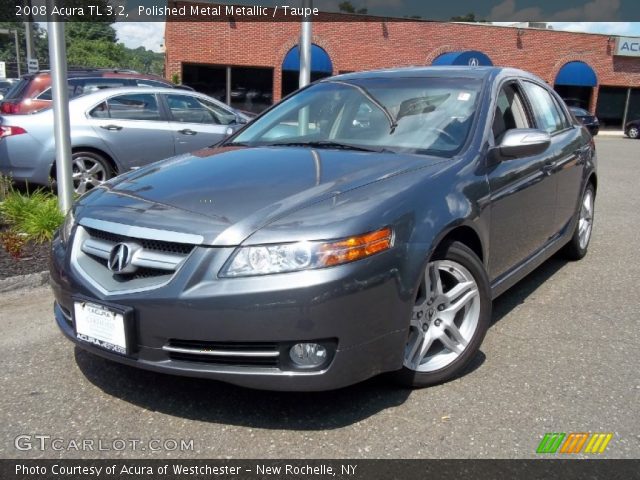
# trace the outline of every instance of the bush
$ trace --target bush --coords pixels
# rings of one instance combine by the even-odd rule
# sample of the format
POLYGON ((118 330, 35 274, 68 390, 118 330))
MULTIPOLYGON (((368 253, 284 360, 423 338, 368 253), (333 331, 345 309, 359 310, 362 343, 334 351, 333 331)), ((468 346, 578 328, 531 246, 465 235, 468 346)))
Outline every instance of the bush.
POLYGON ((3 222, 9 225, 13 232, 25 234, 27 239, 40 243, 51 240, 54 233, 64 221, 64 215, 59 211, 57 199, 53 194, 40 189, 30 193, 23 193, 11 188, 0 205, 0 216, 3 222))

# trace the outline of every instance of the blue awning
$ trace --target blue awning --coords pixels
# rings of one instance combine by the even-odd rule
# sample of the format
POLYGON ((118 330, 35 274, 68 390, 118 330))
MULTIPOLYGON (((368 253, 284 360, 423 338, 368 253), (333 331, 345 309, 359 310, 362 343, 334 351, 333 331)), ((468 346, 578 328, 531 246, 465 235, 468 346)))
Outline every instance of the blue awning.
POLYGON ((593 87, 597 86, 597 77, 593 69, 586 63, 579 61, 574 61, 566 64, 561 68, 556 77, 555 81, 555 85, 581 86, 588 87, 593 87))
POLYGON ((492 66, 493 64, 490 58, 485 54, 479 51, 459 51, 457 52, 450 52, 442 54, 437 57, 432 61, 432 65, 453 65, 488 66, 492 66))
MULTIPOLYGON (((311 50, 311 71, 314 72, 333 73, 333 68, 332 63, 330 58, 326 51, 320 47, 312 43, 311 50)), ((282 70, 291 71, 299 71, 300 67, 300 60, 299 47, 295 46, 287 53, 282 64, 282 70)))

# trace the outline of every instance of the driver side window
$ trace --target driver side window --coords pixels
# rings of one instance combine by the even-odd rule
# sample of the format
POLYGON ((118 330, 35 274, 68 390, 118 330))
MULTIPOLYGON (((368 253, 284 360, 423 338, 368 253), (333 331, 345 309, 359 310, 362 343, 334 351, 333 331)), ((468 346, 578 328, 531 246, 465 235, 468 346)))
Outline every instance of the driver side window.
POLYGON ((493 123, 493 133, 496 144, 499 144, 506 131, 517 128, 531 128, 527 116, 522 97, 514 83, 510 83, 502 86, 497 99, 493 123))

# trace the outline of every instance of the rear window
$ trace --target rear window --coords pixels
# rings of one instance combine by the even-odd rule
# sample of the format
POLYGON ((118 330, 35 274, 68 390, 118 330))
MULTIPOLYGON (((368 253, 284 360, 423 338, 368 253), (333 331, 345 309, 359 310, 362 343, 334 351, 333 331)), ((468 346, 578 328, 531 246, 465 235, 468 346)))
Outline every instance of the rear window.
POLYGON ((29 84, 31 79, 29 78, 23 78, 13 85, 8 91, 5 96, 5 99, 17 99, 22 97, 26 88, 29 84))

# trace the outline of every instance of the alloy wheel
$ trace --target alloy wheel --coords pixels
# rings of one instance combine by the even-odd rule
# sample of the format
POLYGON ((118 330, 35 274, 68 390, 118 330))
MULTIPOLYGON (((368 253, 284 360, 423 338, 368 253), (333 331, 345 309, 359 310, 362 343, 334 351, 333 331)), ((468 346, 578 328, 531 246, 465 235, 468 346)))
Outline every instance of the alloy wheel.
POLYGON ((480 296, 478 286, 471 272, 459 263, 449 260, 431 261, 427 266, 425 273, 412 314, 409 337, 405 350, 404 367, 417 372, 431 372, 447 367, 459 357, 468 346, 477 330, 480 316, 480 296))
POLYGON ((73 159, 72 166, 73 170, 72 176, 75 193, 82 194, 99 185, 108 179, 107 171, 104 165, 96 159, 88 156, 78 156, 73 159))
POLYGON ((639 129, 636 127, 632 127, 628 129, 628 134, 630 138, 637 139, 639 136, 639 129))

